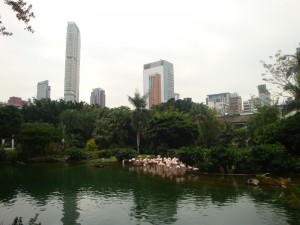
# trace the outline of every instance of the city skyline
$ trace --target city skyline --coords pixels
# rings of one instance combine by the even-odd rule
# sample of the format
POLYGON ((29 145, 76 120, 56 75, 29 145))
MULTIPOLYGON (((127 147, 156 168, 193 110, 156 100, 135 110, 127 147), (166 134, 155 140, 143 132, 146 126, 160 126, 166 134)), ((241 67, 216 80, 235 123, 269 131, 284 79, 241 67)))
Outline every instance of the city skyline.
MULTIPOLYGON (((10 96, 19 96, 26 99, 36 96, 36 85, 38 81, 47 80, 51 81, 51 99, 56 100, 64 97, 64 81, 66 38, 66 25, 68 21, 75 21, 81 31, 80 93, 79 100, 89 102, 91 90, 98 84, 110 92, 106 97, 108 107, 117 107, 121 105, 132 107, 126 97, 131 96, 137 88, 141 93, 143 89, 143 64, 160 59, 165 59, 173 63, 175 72, 174 85, 181 99, 189 97, 195 102, 204 102, 208 93, 238 92, 244 101, 257 92, 257 85, 263 83, 261 74, 265 71, 260 61, 272 62, 269 56, 275 55, 278 50, 282 50, 282 54, 294 54, 299 44, 300 30, 295 28, 300 24, 297 10, 300 6, 300 1, 292 0, 283 1, 279 0, 252 1, 228 0, 196 1, 188 0, 184 3, 180 1, 162 1, 154 0, 149 4, 135 0, 125 2, 117 0, 104 2, 90 0, 86 3, 74 1, 60 1, 54 0, 47 4, 36 0, 29 0, 37 17, 30 22, 35 32, 34 34, 24 31, 24 27, 6 5, 0 3, 1 19, 8 30, 15 34, 10 37, 0 37, 1 78, 0 89, 0 101, 7 101, 10 96), (155 12, 155 17, 151 16, 155 12)), ((272 94, 275 87, 266 83, 272 94)))
POLYGON ((79 102, 79 98, 80 72, 80 49, 81 45, 80 32, 78 27, 75 22, 68 22, 67 31, 66 42, 65 65, 65 69, 64 92, 64 100, 69 101, 75 102, 79 102))

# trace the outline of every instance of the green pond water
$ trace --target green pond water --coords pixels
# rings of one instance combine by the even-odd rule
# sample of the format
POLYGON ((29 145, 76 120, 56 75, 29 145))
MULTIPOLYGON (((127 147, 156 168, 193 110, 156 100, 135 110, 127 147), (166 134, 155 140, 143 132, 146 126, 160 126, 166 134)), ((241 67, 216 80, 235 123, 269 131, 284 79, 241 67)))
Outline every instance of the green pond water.
POLYGON ((227 176, 186 174, 179 177, 169 173, 160 173, 154 170, 148 171, 142 168, 134 168, 127 165, 114 164, 101 168, 96 168, 86 164, 54 163, 56 164, 8 165, 0 165, 0 225, 10 225, 16 216, 22 216, 24 225, 28 224, 29 219, 38 213, 38 221, 45 225, 96 225, 101 224, 108 225, 131 224, 175 224, 186 225, 190 224, 233 225, 251 225, 266 224, 270 225, 283 224, 300 224, 300 212, 280 206, 269 199, 262 199, 256 196, 253 188, 245 184, 248 177, 244 176, 227 176))

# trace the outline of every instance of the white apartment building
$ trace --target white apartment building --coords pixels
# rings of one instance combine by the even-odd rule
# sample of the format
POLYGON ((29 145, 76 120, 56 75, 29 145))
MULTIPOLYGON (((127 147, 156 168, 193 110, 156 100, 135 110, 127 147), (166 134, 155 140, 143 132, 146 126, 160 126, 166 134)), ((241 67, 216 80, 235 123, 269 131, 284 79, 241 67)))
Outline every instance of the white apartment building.
POLYGON ((47 80, 39 82, 38 81, 37 88, 37 94, 36 99, 39 100, 44 98, 48 99, 46 98, 50 99, 51 86, 49 86, 49 81, 47 80))
POLYGON ((174 73, 173 64, 164 60, 159 61, 147 64, 144 64, 143 77, 143 86, 144 92, 147 96, 147 107, 149 108, 153 105, 168 101, 169 99, 174 98, 174 73))

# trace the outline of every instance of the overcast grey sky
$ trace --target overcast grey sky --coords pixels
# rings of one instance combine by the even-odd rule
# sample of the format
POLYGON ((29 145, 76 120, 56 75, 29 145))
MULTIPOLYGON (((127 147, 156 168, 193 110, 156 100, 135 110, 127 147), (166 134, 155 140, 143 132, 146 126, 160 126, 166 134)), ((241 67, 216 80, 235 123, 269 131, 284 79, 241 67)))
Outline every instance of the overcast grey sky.
POLYGON ((133 95, 136 89, 143 93, 143 64, 164 59, 174 64, 175 92, 180 93, 180 98, 191 97, 194 102, 204 102, 207 94, 226 92, 238 92, 245 101, 253 94, 257 95, 257 85, 263 83, 261 74, 264 70, 259 60, 267 60, 280 49, 286 54, 293 54, 299 46, 300 38, 300 0, 294 0, 167 0, 89 0, 85 1, 73 0, 53 0, 49 1, 27 0, 33 7, 36 17, 31 23, 35 31, 34 35, 24 30, 24 25, 16 19, 12 11, 0 0, 0 11, 3 23, 15 34, 11 37, 0 36, 0 101, 6 102, 10 96, 18 96, 24 99, 36 97, 36 87, 38 81, 49 80, 52 89, 51 96, 53 100, 63 98, 64 86, 64 65, 67 22, 74 21, 80 29, 81 39, 80 100, 88 103, 92 88, 101 87, 106 91, 106 102, 108 107, 129 106, 127 95, 133 95))

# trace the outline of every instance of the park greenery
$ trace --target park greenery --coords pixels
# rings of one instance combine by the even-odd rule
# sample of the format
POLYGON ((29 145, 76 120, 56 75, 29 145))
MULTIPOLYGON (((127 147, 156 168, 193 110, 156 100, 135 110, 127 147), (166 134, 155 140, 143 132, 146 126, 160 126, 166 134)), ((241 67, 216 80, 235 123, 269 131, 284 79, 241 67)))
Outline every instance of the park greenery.
POLYGON ((281 113, 277 104, 271 105, 258 104, 256 113, 252 115, 247 123, 242 126, 229 123, 222 117, 218 117, 215 111, 202 103, 197 103, 189 99, 170 100, 147 109, 146 104, 147 95, 142 95, 137 91, 131 96, 127 96, 133 108, 122 106, 114 108, 101 107, 96 105, 89 105, 83 102, 67 102, 63 100, 35 99, 33 103, 20 109, 9 105, 0 108, 0 139, 14 139, 15 149, 5 150, 5 142, 0 149, 0 161, 57 160, 63 160, 67 159, 80 160, 114 158, 121 160, 137 157, 142 154, 149 155, 159 155, 178 158, 189 165, 198 167, 200 171, 206 172, 243 173, 274 172, 300 172, 300 114, 299 109, 300 83, 299 72, 300 58, 299 54, 284 56, 279 52, 275 56, 275 62, 268 64, 263 62, 267 72, 263 75, 265 80, 278 86, 285 93, 289 93, 293 98, 281 113))
POLYGON ((170 156, 175 156, 189 165, 195 166, 204 172, 221 172, 246 173, 269 172, 300 172, 300 113, 283 119, 276 105, 259 107, 257 113, 253 115, 246 125, 237 127, 220 119, 213 110, 201 103, 194 103, 191 99, 177 100, 172 99, 167 102, 156 105, 149 109, 145 109, 144 98, 137 91, 134 96, 129 98, 134 106, 134 110, 124 106, 113 108, 109 108, 81 103, 66 102, 62 100, 52 101, 48 99, 34 100, 34 104, 19 109, 13 106, 5 106, 0 108, 0 138, 15 138, 15 150, 0 150, 0 160, 5 161, 52 160, 61 160, 66 159, 79 160, 98 159, 115 157, 119 160, 128 159, 143 154, 170 156))

